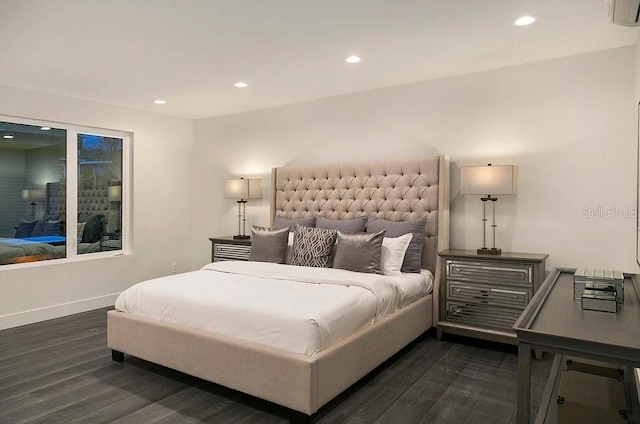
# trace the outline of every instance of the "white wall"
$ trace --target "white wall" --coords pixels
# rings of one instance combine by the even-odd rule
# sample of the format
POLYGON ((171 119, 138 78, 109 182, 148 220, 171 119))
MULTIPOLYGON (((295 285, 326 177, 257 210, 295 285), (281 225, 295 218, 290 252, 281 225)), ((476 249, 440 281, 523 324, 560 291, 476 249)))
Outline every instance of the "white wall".
POLYGON ((146 279, 171 273, 171 264, 178 263, 178 271, 192 270, 195 263, 192 258, 191 237, 192 212, 191 171, 191 155, 193 139, 193 123, 188 120, 7 87, 0 85, 0 110, 1 114, 132 132, 134 165, 133 198, 134 207, 133 222, 133 255, 61 264, 46 262, 16 268, 12 266, 0 267, 0 328, 4 328, 105 306, 112 305, 117 294, 134 283, 146 279))
POLYGON ((640 99, 640 35, 635 46, 635 52, 636 64, 635 62, 636 68, 635 67, 636 72, 635 76, 636 75, 635 79, 636 83, 635 85, 636 89, 636 99, 640 99))
MULTIPOLYGON (((634 95, 636 72, 634 46, 342 96, 299 104, 196 121, 194 127, 194 191, 200 194, 194 203, 195 253, 198 262, 208 261, 208 236, 236 234, 235 202, 222 200, 222 179, 235 175, 260 176, 269 184, 268 174, 273 166, 391 158, 399 159, 438 154, 450 154, 452 162, 452 200, 451 247, 474 249, 481 246, 480 196, 459 196, 459 167, 486 163, 519 165, 518 196, 504 196, 498 201, 498 246, 507 251, 549 253, 548 269, 558 266, 590 266, 638 272, 635 256, 636 219, 632 216, 636 201, 636 109, 634 95)), ((268 225, 268 196, 248 207, 248 224, 268 225)))
POLYGON ((519 165, 519 195, 502 197, 498 203, 498 246, 509 251, 550 253, 548 266, 592 266, 639 272, 635 257, 636 220, 629 215, 636 202, 637 93, 634 97, 635 80, 640 81, 640 49, 629 47, 501 69, 347 95, 276 108, 196 121, 192 121, 13 88, 0 86, 0 110, 1 114, 127 131, 134 133, 134 255, 62 264, 43 263, 17 268, 0 268, 0 329, 113 304, 116 294, 137 281, 171 273, 171 263, 178 263, 178 271, 192 270, 210 260, 210 236, 237 233, 236 203, 222 198, 222 180, 231 176, 259 176, 265 184, 263 201, 250 202, 247 208, 248 224, 269 224, 269 172, 275 166, 450 154, 452 161, 452 247, 474 249, 480 246, 480 199, 458 196, 459 167, 486 163, 519 165))

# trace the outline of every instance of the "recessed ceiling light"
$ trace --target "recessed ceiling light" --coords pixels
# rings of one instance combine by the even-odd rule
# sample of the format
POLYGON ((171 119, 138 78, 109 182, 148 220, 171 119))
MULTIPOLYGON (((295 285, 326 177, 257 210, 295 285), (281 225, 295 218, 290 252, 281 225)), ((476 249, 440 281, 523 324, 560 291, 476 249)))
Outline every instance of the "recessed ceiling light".
POLYGON ((244 88, 248 87, 248 84, 244 82, 238 82, 234 84, 235 87, 240 88, 244 88))
POLYGON ((524 26, 532 24, 537 21, 537 17, 530 15, 526 15, 519 18, 514 21, 514 25, 519 26, 524 26))
POLYGON ((4 135, 3 138, 6 139, 12 139, 15 137, 12 135, 4 135))
POLYGON ((357 56, 351 56, 347 58, 346 57, 346 62, 351 63, 357 63, 361 61, 361 58, 357 56))
POLYGON ((154 100, 154 103, 159 105, 163 105, 166 104, 166 101, 161 99, 158 99, 154 100))
POLYGON ((48 127, 44 126, 40 128, 41 130, 46 131, 51 130, 51 127, 48 127))

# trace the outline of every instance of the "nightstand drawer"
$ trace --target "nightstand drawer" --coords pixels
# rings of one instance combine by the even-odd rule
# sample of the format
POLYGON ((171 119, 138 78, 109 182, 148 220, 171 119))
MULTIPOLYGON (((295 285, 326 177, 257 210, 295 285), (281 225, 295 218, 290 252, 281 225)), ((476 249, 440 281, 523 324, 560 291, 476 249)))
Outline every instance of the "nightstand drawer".
POLYGON ((499 305, 509 307, 519 307, 524 308, 529 302, 531 295, 531 290, 522 290, 506 289, 487 286, 458 283, 456 282, 449 282, 447 285, 448 290, 447 299, 453 300, 470 301, 478 303, 499 305))
POLYGON ((446 278, 450 280, 509 285, 519 285, 527 287, 531 287, 533 270, 531 265, 522 264, 496 263, 446 260, 446 278))
POLYGON ((214 243, 214 261, 227 260, 248 260, 251 248, 251 246, 249 245, 227 244, 225 243, 214 243))
POLYGON ((511 328, 522 312, 524 308, 508 308, 486 304, 478 304, 466 302, 455 302, 451 301, 447 303, 446 319, 449 321, 482 327, 491 327, 501 329, 510 330, 511 328))

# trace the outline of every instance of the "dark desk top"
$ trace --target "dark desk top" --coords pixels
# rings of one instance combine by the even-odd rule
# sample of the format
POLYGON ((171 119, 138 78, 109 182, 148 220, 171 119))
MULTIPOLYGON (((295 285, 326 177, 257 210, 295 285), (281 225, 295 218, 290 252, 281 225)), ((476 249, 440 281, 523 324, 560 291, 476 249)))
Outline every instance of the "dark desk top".
POLYGON ((628 361, 640 364, 640 303, 638 294, 640 290, 640 276, 626 274, 624 284, 624 304, 618 306, 618 313, 582 310, 580 301, 573 299, 573 269, 556 269, 550 274, 513 327, 517 335, 518 342, 530 343, 539 347, 549 347, 556 350, 590 354, 628 361))

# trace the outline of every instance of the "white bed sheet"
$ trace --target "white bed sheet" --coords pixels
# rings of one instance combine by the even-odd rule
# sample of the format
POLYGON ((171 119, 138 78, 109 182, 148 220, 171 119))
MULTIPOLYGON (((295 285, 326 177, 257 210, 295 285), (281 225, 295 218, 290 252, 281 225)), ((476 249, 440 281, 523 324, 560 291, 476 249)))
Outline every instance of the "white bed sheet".
POLYGON ((430 272, 392 276, 358 273, 330 268, 314 268, 257 262, 227 261, 205 265, 201 270, 145 281, 125 290, 116 301, 115 306, 118 310, 217 333, 271 346, 288 352, 311 355, 327 347, 364 326, 369 325, 431 291, 433 280, 430 272))

